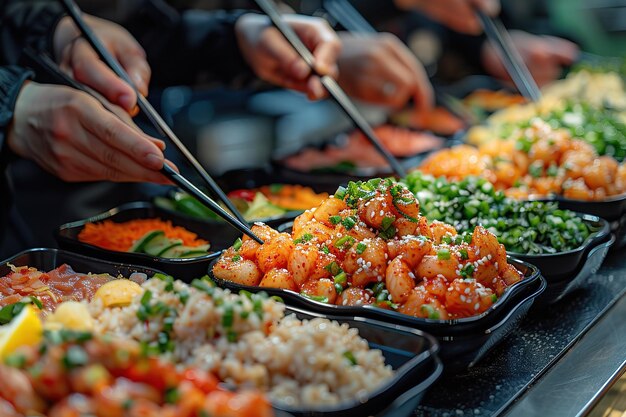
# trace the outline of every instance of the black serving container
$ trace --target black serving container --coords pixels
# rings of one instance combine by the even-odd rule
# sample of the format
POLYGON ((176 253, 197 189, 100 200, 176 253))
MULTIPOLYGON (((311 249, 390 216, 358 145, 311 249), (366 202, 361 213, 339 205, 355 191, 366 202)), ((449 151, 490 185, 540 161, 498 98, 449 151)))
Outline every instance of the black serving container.
POLYGON ((337 316, 308 311, 288 306, 286 313, 294 313, 300 319, 325 318, 346 324, 358 330, 360 336, 367 340, 370 348, 381 350, 385 358, 385 363, 392 366, 395 372, 390 380, 364 398, 356 399, 335 405, 306 408, 298 407, 290 407, 277 403, 273 404, 274 408, 297 417, 357 417, 369 415, 376 415, 380 417, 404 417, 412 414, 428 387, 438 378, 442 371, 442 365, 437 356, 438 344, 433 337, 418 330, 358 316, 344 315, 337 316))
POLYGON ((573 200, 558 196, 550 200, 541 200, 544 201, 556 201, 560 209, 567 209, 581 213, 585 213, 597 216, 607 220, 610 224, 611 232, 615 235, 616 241, 612 249, 618 249, 626 245, 626 193, 621 195, 610 197, 600 201, 591 201, 573 200))
POLYGON ((120 276, 128 277, 134 273, 143 273, 150 277, 157 273, 163 273, 156 269, 121 263, 116 263, 93 258, 57 249, 37 248, 24 251, 12 257, 0 262, 0 276, 5 276, 11 272, 10 264, 16 266, 27 266, 36 268, 42 271, 50 271, 64 264, 71 266, 74 271, 82 273, 106 273, 115 277, 120 276))
POLYGON ((547 283, 535 266, 509 257, 508 261, 524 274, 524 279, 510 287, 494 305, 481 314, 473 317, 450 320, 438 320, 419 318, 367 305, 363 306, 345 306, 325 304, 302 296, 296 292, 288 290, 247 286, 216 278, 212 273, 213 260, 208 273, 219 286, 235 291, 244 290, 255 292, 262 291, 282 297, 287 304, 330 316, 347 316, 356 315, 375 320, 406 326, 424 331, 436 337, 441 347, 440 356, 448 372, 474 365, 495 345, 514 329, 520 319, 524 316, 535 300, 545 289, 547 283))
POLYGON ((506 251, 509 255, 538 267, 547 282, 547 287, 541 298, 542 303, 549 303, 557 301, 574 289, 586 278, 598 270, 614 240, 610 232, 609 222, 596 216, 576 213, 590 228, 592 232, 580 247, 571 250, 550 254, 524 254, 506 251))
POLYGON ((61 248, 70 251, 115 262, 140 265, 161 270, 181 280, 188 282, 193 279, 204 275, 210 262, 219 255, 218 250, 203 256, 177 259, 156 257, 145 254, 114 251, 84 243, 78 240, 78 235, 86 223, 100 222, 106 220, 111 220, 115 222, 124 222, 136 219, 154 218, 156 217, 171 221, 174 225, 182 227, 197 234, 201 238, 211 242, 211 250, 214 250, 214 238, 219 238, 219 231, 213 229, 211 225, 188 218, 184 218, 173 213, 162 210, 150 203, 144 202, 134 202, 117 207, 103 213, 87 219, 64 224, 57 229, 55 236, 61 248))

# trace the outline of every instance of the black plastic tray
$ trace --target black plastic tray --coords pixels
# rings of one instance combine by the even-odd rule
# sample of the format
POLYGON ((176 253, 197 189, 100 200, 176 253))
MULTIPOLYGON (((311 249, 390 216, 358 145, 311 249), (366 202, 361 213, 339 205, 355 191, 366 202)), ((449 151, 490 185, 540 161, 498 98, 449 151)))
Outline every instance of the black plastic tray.
POLYGON ((610 223, 611 231, 616 237, 616 243, 612 249, 618 249, 626 244, 626 193, 622 195, 611 197, 601 201, 587 201, 567 199, 559 196, 552 199, 542 199, 539 201, 556 201, 560 209, 567 209, 578 212, 594 215, 602 218, 606 220, 610 223))
POLYGON ((110 262, 81 255, 57 249, 41 248, 36 248, 21 252, 5 260, 0 262, 0 276, 5 276, 11 272, 10 267, 6 264, 11 264, 15 266, 27 266, 36 268, 39 270, 48 272, 64 264, 71 266, 74 271, 82 273, 107 273, 115 277, 120 276, 128 277, 134 273, 143 273, 150 277, 157 273, 163 273, 156 269, 127 264, 110 262))
POLYGON ((210 262, 219 255, 218 251, 200 257, 175 259, 155 257, 145 254, 121 252, 104 249, 93 245, 84 243, 78 240, 78 235, 86 223, 107 220, 118 222, 123 222, 135 219, 158 217, 164 220, 170 220, 173 224, 184 227, 211 243, 211 249, 215 251, 213 238, 219 236, 219 231, 200 221, 195 221, 160 209, 150 203, 144 202, 134 202, 117 207, 103 213, 87 219, 64 224, 55 232, 55 236, 61 248, 74 252, 116 262, 140 265, 161 270, 182 280, 187 282, 193 279, 204 275, 210 262))
POLYGON ((438 344, 433 337, 418 330, 355 316, 334 316, 288 307, 286 313, 295 313, 299 319, 309 319, 321 317, 347 324, 352 328, 358 329, 360 336, 367 340, 370 347, 381 350, 387 363, 396 371, 392 379, 365 398, 346 402, 331 406, 317 407, 308 409, 283 406, 274 402, 275 408, 298 417, 331 417, 335 416, 358 417, 366 415, 393 416, 409 416, 417 406, 425 391, 441 374, 442 366, 437 356, 438 344))
POLYGON ((441 346, 440 356, 446 367, 446 371, 471 366, 483 357, 485 353, 514 328, 517 322, 528 310, 536 298, 545 290, 546 282, 536 267, 521 261, 509 258, 509 262, 525 274, 525 278, 508 289, 489 310, 477 316, 452 320, 437 320, 418 318, 392 311, 369 306, 350 306, 330 305, 306 298, 294 291, 243 285, 219 279, 212 274, 212 266, 216 261, 212 262, 208 272, 218 285, 236 291, 244 289, 253 292, 263 291, 283 298, 287 304, 324 314, 334 316, 345 316, 356 315, 372 319, 406 326, 422 330, 436 337, 441 346))
POLYGON ((595 273, 602 263, 609 249, 614 242, 608 222, 596 216, 577 213, 590 226, 593 231, 581 246, 572 250, 550 254, 540 254, 534 255, 506 252, 511 256, 529 263, 538 267, 547 282, 547 288, 541 297, 541 302, 553 302, 559 299, 572 290, 576 288, 582 279, 591 274, 595 273))

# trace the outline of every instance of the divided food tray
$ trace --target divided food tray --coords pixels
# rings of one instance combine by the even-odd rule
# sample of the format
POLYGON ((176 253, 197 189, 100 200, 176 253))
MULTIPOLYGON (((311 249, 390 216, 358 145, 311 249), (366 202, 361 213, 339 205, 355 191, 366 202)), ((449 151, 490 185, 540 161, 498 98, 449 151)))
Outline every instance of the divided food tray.
MULTIPOLYGON (((331 316, 288 307, 286 313, 294 313, 299 319, 312 319, 316 317, 323 317, 347 324, 351 327, 358 329, 360 336, 366 339, 371 347, 382 351, 386 361, 396 371, 392 379, 373 392, 366 398, 361 398, 331 406, 310 408, 287 407, 280 404, 273 405, 277 411, 277 417, 309 417, 360 416, 374 414, 380 417, 407 417, 412 413, 427 390, 442 373, 442 365, 437 356, 438 344, 433 337, 418 330, 356 316, 331 316)), ((83 273, 108 273, 114 276, 129 276, 136 271, 151 276, 161 271, 131 265, 115 263, 91 258, 57 249, 38 248, 22 252, 0 263, 0 277, 12 272, 8 264, 19 266, 28 266, 47 271, 54 269, 65 263, 71 266, 75 271, 83 273)))
POLYGON ((55 236, 61 248, 74 252, 115 262, 140 265, 161 270, 182 280, 188 282, 193 279, 203 276, 209 263, 220 254, 215 249, 220 235, 219 230, 208 224, 188 218, 184 218, 174 213, 164 211, 150 203, 144 201, 125 204, 98 215, 82 220, 64 224, 56 231, 55 236), (171 221, 174 225, 182 227, 197 234, 201 238, 210 242, 212 254, 191 258, 164 258, 156 257, 145 254, 114 251, 102 248, 79 241, 78 236, 85 224, 110 220, 117 222, 124 222, 137 219, 155 218, 156 217, 171 221))

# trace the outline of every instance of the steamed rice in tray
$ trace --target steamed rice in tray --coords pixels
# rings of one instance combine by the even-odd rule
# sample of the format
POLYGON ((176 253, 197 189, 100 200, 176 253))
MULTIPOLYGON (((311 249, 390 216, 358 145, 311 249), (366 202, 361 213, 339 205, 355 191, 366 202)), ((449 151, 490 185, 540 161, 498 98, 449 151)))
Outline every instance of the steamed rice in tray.
POLYGON ((141 297, 137 296, 125 307, 105 308, 101 300, 96 300, 88 306, 95 321, 95 332, 131 338, 140 341, 149 349, 156 349, 179 363, 214 372, 222 380, 240 387, 253 387, 266 391, 272 400, 289 405, 309 405, 334 404, 365 396, 392 376, 392 368, 384 364, 384 358, 379 350, 369 350, 367 341, 359 337, 356 330, 325 319, 299 320, 292 315, 284 316, 284 304, 257 294, 239 295, 214 287, 210 281, 196 280, 189 286, 183 283, 150 279, 142 286, 145 291, 141 297))

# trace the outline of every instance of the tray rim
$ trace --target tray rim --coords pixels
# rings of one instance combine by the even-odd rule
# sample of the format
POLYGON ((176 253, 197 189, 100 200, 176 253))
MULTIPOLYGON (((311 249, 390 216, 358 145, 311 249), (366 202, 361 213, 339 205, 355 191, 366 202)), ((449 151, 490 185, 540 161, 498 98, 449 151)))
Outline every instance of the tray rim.
MULTIPOLYGON (((61 224, 55 231, 55 238, 61 243, 62 241, 73 245, 83 246, 93 252, 101 252, 106 256, 111 258, 117 256, 137 258, 137 262, 155 262, 181 266, 213 260, 222 252, 218 250, 214 251, 209 248, 210 252, 206 255, 188 258, 164 258, 141 253, 117 251, 82 242, 65 234, 78 228, 82 228, 88 223, 92 223, 101 222, 105 220, 111 220, 114 216, 127 211, 144 209, 149 210, 164 210, 150 202, 142 201, 136 201, 127 203, 117 206, 99 214, 83 219, 61 224)), ((171 212, 170 215, 178 216, 178 213, 171 212)))
POLYGON ((463 318, 444 320, 421 318, 370 306, 349 306, 333 305, 320 302, 304 297, 295 291, 273 288, 269 288, 254 286, 247 286, 220 279, 214 276, 212 269, 219 257, 210 262, 208 275, 221 287, 233 290, 262 291, 271 291, 280 296, 284 294, 287 299, 291 298, 318 311, 324 311, 329 309, 336 310, 336 314, 347 315, 351 314, 359 315, 351 312, 357 309, 366 309, 369 314, 378 316, 380 320, 390 320, 394 323, 406 323, 411 322, 413 326, 432 325, 438 325, 452 327, 459 325, 467 325, 476 324, 484 319, 489 318, 502 310, 504 305, 514 301, 517 294, 535 281, 545 280, 536 266, 526 262, 507 255, 508 263, 514 263, 517 270, 522 265, 527 272, 522 280, 509 287, 503 296, 498 298, 497 302, 484 312, 479 315, 463 318))

